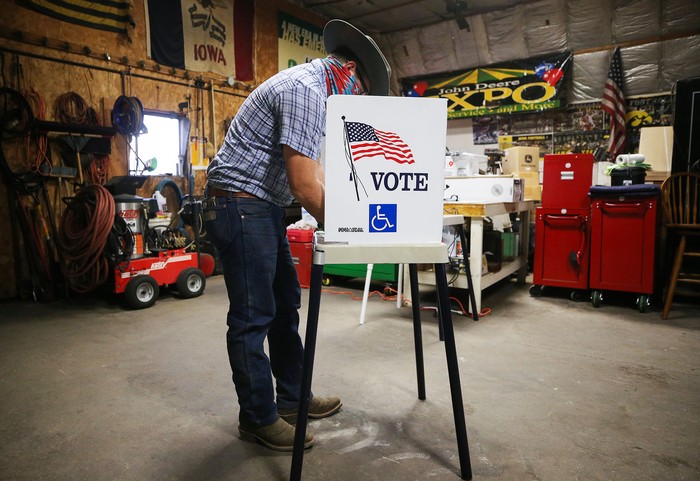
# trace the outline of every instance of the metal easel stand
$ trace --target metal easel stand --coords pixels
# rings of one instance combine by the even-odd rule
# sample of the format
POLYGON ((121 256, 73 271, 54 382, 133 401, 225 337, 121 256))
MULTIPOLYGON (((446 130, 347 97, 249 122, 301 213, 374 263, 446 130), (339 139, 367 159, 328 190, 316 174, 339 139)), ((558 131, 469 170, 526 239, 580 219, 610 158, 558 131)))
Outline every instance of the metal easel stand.
POLYGON ((456 349, 447 282, 445 264, 448 260, 445 244, 405 245, 371 245, 353 246, 345 244, 328 244, 320 243, 315 246, 311 274, 303 369, 301 383, 301 389, 290 475, 290 481, 300 481, 303 466, 304 444, 308 420, 308 412, 320 308, 323 269, 326 262, 335 264, 352 263, 409 263, 409 274, 410 278, 418 390, 418 399, 425 400, 425 382, 417 273, 417 263, 433 263, 438 294, 438 310, 444 338, 460 467, 460 477, 464 480, 472 480, 472 474, 456 349))

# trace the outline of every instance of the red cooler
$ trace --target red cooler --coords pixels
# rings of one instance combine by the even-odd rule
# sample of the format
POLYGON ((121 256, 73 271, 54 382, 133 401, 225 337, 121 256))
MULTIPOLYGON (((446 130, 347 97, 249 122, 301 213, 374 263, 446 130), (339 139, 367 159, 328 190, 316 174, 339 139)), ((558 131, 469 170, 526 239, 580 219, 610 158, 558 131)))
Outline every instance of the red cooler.
POLYGON ((604 290, 638 293, 637 306, 642 313, 649 309, 649 299, 653 291, 654 277, 655 249, 658 221, 657 207, 660 190, 658 185, 645 184, 609 187, 595 186, 590 191, 592 202, 591 251, 590 279, 588 284, 592 290, 591 301, 595 307, 600 307, 604 290))

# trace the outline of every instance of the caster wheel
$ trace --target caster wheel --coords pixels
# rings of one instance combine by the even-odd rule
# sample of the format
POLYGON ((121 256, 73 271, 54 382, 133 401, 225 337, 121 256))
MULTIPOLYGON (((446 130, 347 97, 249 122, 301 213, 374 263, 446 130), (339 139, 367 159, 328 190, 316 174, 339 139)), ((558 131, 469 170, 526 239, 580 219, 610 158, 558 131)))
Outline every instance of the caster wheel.
POLYGON ((591 295, 591 302, 593 306, 593 307, 597 308, 601 306, 603 299, 602 291, 594 290, 591 295))
POLYGON ((577 290, 573 290, 570 295, 570 299, 575 302, 580 302, 585 300, 585 296, 583 292, 577 290))
POLYGON ((539 285, 532 285, 529 289, 529 295, 532 297, 540 297, 542 294, 543 286, 539 285))
POLYGON ((649 295, 643 294, 642 294, 638 296, 636 304, 638 309, 640 313, 646 313, 650 311, 650 299, 649 295))
POLYGON ((324 275, 322 278, 322 285, 325 286, 330 286, 333 284, 331 276, 327 275, 324 275))

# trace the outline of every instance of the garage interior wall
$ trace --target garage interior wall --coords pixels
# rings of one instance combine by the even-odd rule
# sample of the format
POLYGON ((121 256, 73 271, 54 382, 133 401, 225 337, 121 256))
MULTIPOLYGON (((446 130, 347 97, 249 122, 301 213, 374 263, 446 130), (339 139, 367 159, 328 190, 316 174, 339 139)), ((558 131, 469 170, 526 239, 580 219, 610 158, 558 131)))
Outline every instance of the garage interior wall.
MULTIPOLYGON (((3 13, 0 17, 0 49, 3 86, 24 92, 33 89, 43 98, 45 120, 54 121, 54 103, 61 94, 75 92, 94 108, 103 125, 111 126, 111 110, 117 98, 122 95, 138 97, 145 109, 179 112, 178 105, 188 97, 195 98, 194 80, 201 75, 204 81, 203 103, 205 128, 220 145, 223 138, 226 120, 233 116, 251 89, 277 72, 277 12, 282 11, 311 23, 323 25, 324 20, 295 5, 279 0, 255 1, 254 50, 254 80, 231 87, 226 82, 226 78, 198 72, 176 71, 164 67, 159 70, 155 63, 147 57, 145 8, 142 0, 133 2, 132 14, 135 25, 129 36, 90 28, 58 20, 21 6, 20 2, 2 0, 3 13), (212 96, 214 103, 213 108, 216 118, 212 119, 212 96), (213 97, 210 92, 212 82, 214 86, 213 97)), ((15 242, 9 209, 6 184, 0 182, 0 243, 5 246, 0 252, 0 299, 31 297, 25 259, 15 259, 13 246, 15 242)), ((125 138, 118 134, 112 140, 112 151, 108 166, 108 177, 127 174, 127 148, 125 138)), ((23 172, 22 145, 3 141, 4 153, 14 173, 23 172)), ((48 179, 47 186, 57 222, 62 208, 55 179, 48 179)), ((153 176, 136 193, 144 197, 152 197, 156 185, 164 178, 153 176)), ((205 179, 203 171, 196 171, 194 194, 200 194, 205 179)), ((185 193, 186 179, 173 176, 173 180, 185 193)), ((210 143, 207 154, 212 156, 218 148, 210 143)))

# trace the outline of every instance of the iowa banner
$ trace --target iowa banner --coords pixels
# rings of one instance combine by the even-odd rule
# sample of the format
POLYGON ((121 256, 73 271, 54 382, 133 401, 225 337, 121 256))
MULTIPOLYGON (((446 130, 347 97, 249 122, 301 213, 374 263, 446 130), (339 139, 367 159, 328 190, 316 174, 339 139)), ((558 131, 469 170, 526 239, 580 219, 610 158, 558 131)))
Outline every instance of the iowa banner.
MULTIPOLYGON (((235 6, 247 6, 252 0, 221 1, 213 0, 147 0, 149 55, 155 61, 166 66, 201 72, 212 72, 227 76, 235 76, 237 51, 234 39, 234 24, 235 6)), ((236 27, 240 20, 253 24, 251 19, 236 19, 236 27)), ((248 59, 252 62, 252 56, 247 54, 248 59)), ((252 18, 252 7, 249 14, 252 18)))
POLYGON ((120 33, 128 33, 128 29, 135 26, 131 13, 131 1, 105 0, 86 1, 82 0, 26 0, 26 5, 35 10, 52 17, 68 22, 88 27, 120 33))
POLYGON ((496 64, 465 71, 436 75, 402 79, 403 95, 411 97, 445 98, 448 102, 448 118, 473 117, 554 109, 561 106, 564 95, 564 89, 571 71, 572 53, 567 51, 539 57, 496 64))

